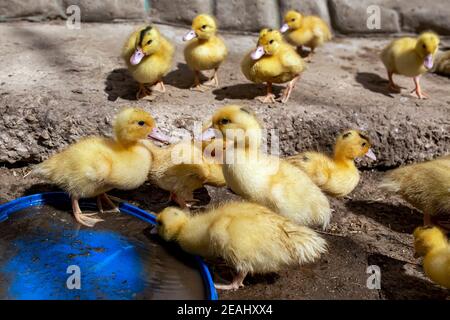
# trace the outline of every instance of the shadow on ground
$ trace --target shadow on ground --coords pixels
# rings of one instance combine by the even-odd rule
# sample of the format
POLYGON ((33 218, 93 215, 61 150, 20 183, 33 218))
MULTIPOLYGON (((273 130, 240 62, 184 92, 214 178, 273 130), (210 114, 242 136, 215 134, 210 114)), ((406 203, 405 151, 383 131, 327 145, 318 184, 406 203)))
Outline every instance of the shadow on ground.
POLYGON ((355 75, 355 80, 364 87, 364 88, 373 92, 378 93, 391 98, 395 98, 394 97, 388 90, 388 81, 377 74, 373 73, 365 72, 357 72, 356 77, 355 75))
POLYGON ((400 204, 395 205, 383 202, 365 201, 352 201, 347 203, 346 204, 346 208, 358 215, 363 215, 370 218, 387 227, 397 232, 411 234, 417 226, 422 226, 423 216, 419 211, 400 204))
MULTIPOLYGON (((221 101, 225 99, 235 99, 252 100, 259 96, 264 96, 266 93, 266 87, 261 85, 257 85, 252 83, 246 83, 244 84, 239 84, 235 85, 227 86, 213 90, 213 94, 215 95, 215 99, 221 101)), ((273 92, 278 98, 283 88, 282 86, 273 86, 273 92)))
POLYGON ((136 93, 138 89, 138 85, 136 81, 132 77, 129 73, 127 69, 123 68, 119 68, 111 71, 107 76, 105 83, 105 89, 104 89, 108 96, 108 101, 115 101, 120 98, 127 100, 136 100, 136 93))
MULTIPOLYGON (((194 79, 194 74, 185 63, 177 63, 177 69, 170 72, 164 78, 164 82, 169 85, 173 86, 180 89, 186 89, 190 88, 193 83, 194 79)), ((207 78, 203 76, 201 78, 202 81, 207 80, 207 78)))
MULTIPOLYGON (((247 286, 236 291, 219 291, 219 299, 261 299, 265 300, 276 299, 328 299, 331 295, 335 299, 380 299, 377 290, 370 290, 366 287, 367 275, 367 255, 363 247, 347 237, 324 235, 329 245, 328 253, 323 255, 321 259, 313 264, 289 267, 275 274, 248 276, 244 282, 247 286)), ((232 278, 232 271, 222 263, 212 265, 214 275, 223 282, 229 282, 232 278)))

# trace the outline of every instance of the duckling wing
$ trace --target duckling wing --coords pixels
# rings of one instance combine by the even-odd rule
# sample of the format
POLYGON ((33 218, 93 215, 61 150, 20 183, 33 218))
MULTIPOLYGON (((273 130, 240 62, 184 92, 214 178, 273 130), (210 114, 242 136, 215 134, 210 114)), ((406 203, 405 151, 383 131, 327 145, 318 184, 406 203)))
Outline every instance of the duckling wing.
POLYGON ((108 179, 112 171, 113 161, 110 150, 108 140, 101 138, 88 138, 77 143, 71 146, 67 149, 55 155, 36 167, 34 172, 61 187, 71 193, 80 196, 95 196, 97 191, 108 185, 108 179))
POLYGON ((302 59, 289 44, 283 44, 281 59, 281 62, 284 68, 288 70, 289 72, 296 73, 296 74, 302 72, 304 69, 304 63, 302 59))
POLYGON ((164 176, 165 184, 170 186, 170 190, 179 193, 184 193, 185 190, 193 191, 202 187, 205 182, 207 181, 209 173, 208 167, 202 164, 186 164, 178 164, 171 167, 165 172, 164 176))
POLYGON ((331 172, 330 162, 327 157, 320 154, 313 153, 309 152, 305 152, 292 156, 286 158, 286 161, 295 166, 299 168, 303 171, 312 179, 314 183, 320 187, 326 184, 330 178, 331 172))

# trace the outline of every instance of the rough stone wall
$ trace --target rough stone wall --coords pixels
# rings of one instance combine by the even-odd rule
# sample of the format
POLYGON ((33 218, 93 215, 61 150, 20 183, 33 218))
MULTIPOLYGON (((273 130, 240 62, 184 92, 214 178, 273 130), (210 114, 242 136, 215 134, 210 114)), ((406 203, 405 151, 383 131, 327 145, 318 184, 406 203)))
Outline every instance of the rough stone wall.
POLYGON ((320 16, 331 25, 336 32, 348 34, 415 32, 431 29, 443 35, 450 35, 450 0, 435 0, 426 2, 422 0, 245 0, 8 0, 0 2, 0 21, 15 19, 31 19, 35 20, 59 18, 67 18, 66 8, 71 5, 78 5, 81 10, 81 17, 83 21, 100 22, 111 21, 119 19, 150 19, 156 22, 172 23, 185 25, 190 23, 193 17, 200 13, 208 13, 216 15, 222 29, 237 31, 257 32, 264 27, 278 28, 284 13, 290 9, 295 9, 307 14, 312 14, 320 16), (367 20, 372 12, 368 8, 372 5, 378 6, 380 15, 380 27, 373 29, 367 28, 367 20))

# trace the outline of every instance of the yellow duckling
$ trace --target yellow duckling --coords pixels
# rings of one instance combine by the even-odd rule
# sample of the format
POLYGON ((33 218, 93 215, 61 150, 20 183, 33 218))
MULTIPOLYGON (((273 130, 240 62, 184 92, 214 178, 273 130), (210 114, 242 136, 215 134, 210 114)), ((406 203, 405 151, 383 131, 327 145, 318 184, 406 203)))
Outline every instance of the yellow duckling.
POLYGON ((415 258, 424 256, 423 267, 425 273, 432 281, 450 290, 450 244, 446 236, 443 231, 436 227, 419 227, 414 232, 415 244, 414 242, 415 250, 415 258))
POLYGON ((416 93, 419 99, 427 98, 426 94, 422 92, 420 84, 420 76, 433 68, 433 61, 440 42, 439 38, 435 33, 429 32, 424 32, 417 38, 404 37, 393 41, 382 51, 380 57, 387 70, 389 82, 389 89, 395 92, 400 92, 401 88, 394 83, 393 78, 393 74, 398 74, 413 78, 415 85, 415 89, 411 91, 416 93))
POLYGON ((137 98, 139 99, 152 94, 151 89, 161 92, 165 92, 165 87, 162 79, 171 69, 174 52, 174 47, 167 39, 163 37, 155 26, 145 26, 140 28, 129 37, 123 49, 122 56, 127 64, 129 70, 133 77, 139 84, 139 89, 137 93, 137 98), (147 88, 148 85, 153 86, 152 89, 147 88))
POLYGON ((195 74, 194 84, 192 89, 199 91, 204 91, 200 82, 200 70, 214 70, 214 73, 210 81, 206 82, 205 85, 212 85, 216 87, 220 84, 217 76, 217 72, 219 67, 225 59, 228 53, 227 49, 223 41, 220 37, 216 36, 217 26, 215 19, 211 16, 206 14, 201 14, 194 18, 192 25, 192 30, 187 33, 183 38, 183 41, 190 41, 185 48, 184 53, 185 59, 189 68, 193 70, 195 74))
POLYGON ((397 193, 405 200, 424 213, 424 225, 430 225, 433 219, 441 214, 446 215, 450 215, 450 155, 435 160, 406 166, 394 170, 386 174, 380 187, 387 191, 397 193))
POLYGON ((327 23, 317 16, 304 16, 300 13, 294 10, 290 10, 285 14, 284 23, 280 30, 282 33, 286 33, 286 38, 288 42, 297 47, 301 48, 304 46, 311 48, 311 55, 314 54, 315 49, 323 44, 323 43, 332 39, 332 35, 327 23))
POLYGON ((354 162, 355 158, 366 156, 376 161, 376 157, 371 148, 371 144, 368 137, 355 130, 350 130, 343 133, 338 137, 335 145, 333 158, 321 153, 315 152, 306 152, 286 158, 292 164, 303 170, 313 181, 317 185, 325 192, 330 195, 336 197, 342 197, 352 192, 359 182, 360 176, 359 172, 354 162))
POLYGON ((114 138, 90 137, 83 139, 38 165, 34 172, 65 190, 71 197, 74 216, 78 222, 86 226, 91 227, 103 220, 89 215, 83 215, 79 206, 78 199, 83 198, 97 197, 97 203, 102 213, 102 199, 116 210, 117 209, 107 196, 106 192, 115 188, 125 190, 135 189, 145 182, 152 163, 150 150, 144 145, 143 140, 149 137, 161 139, 161 135, 155 127, 155 121, 147 112, 138 108, 126 108, 117 115, 114 125, 114 138))
POLYGON ((184 208, 190 206, 190 202, 194 202, 193 193, 196 190, 206 185, 221 187, 226 185, 223 175, 221 164, 216 163, 213 158, 208 158, 203 155, 201 141, 198 146, 192 142, 184 142, 161 148, 148 141, 148 146, 151 151, 153 158, 152 166, 149 172, 149 181, 164 190, 170 191, 171 195, 171 200, 175 201, 180 207, 184 208))
POLYGON ((212 117, 212 128, 205 132, 206 138, 210 132, 219 131, 224 138, 225 144, 225 160, 223 166, 223 172, 227 186, 237 194, 250 201, 261 204, 299 224, 308 225, 321 225, 324 229, 329 223, 331 212, 328 199, 304 172, 288 162, 277 157, 265 154, 261 151, 262 135, 261 127, 256 118, 249 110, 235 105, 220 108, 212 117))
POLYGON ((295 85, 299 78, 300 74, 305 69, 305 65, 302 59, 298 54, 293 47, 284 41, 280 32, 276 30, 268 29, 263 29, 260 33, 257 48, 246 55, 241 64, 241 69, 246 78, 251 81, 257 83, 266 83, 267 87, 267 92, 266 96, 257 98, 264 103, 275 102, 275 96, 272 92, 272 84, 289 82, 282 95, 281 102, 285 104, 288 100, 295 85))
POLYGON ((446 51, 437 52, 435 60, 435 64, 433 68, 433 72, 442 75, 449 77, 450 77, 450 50, 446 51))
POLYGON ((243 281, 248 273, 264 274, 278 271, 283 267, 293 265, 299 265, 315 261, 327 250, 325 240, 312 230, 307 227, 294 224, 290 220, 276 214, 267 208, 256 204, 245 202, 230 202, 201 214, 193 215, 176 208, 166 208, 157 217, 159 235, 165 240, 178 242, 182 249, 190 253, 210 258, 222 257, 229 266, 233 267, 238 272, 230 285, 216 284, 216 288, 224 290, 237 289, 244 286, 243 281))

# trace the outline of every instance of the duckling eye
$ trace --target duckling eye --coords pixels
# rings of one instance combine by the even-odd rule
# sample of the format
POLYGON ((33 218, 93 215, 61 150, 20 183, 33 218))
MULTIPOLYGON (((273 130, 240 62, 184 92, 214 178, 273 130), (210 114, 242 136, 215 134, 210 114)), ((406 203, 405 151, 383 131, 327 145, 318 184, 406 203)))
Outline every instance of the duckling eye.
POLYGON ((225 125, 231 122, 229 119, 224 118, 220 120, 220 124, 223 125, 225 125))
POLYGON ((295 20, 295 18, 292 18, 291 21, 294 22, 295 20))
POLYGON ((363 144, 362 142, 362 147, 364 147, 368 144, 365 142, 363 144))
POLYGON ((207 25, 204 25, 200 28, 205 29, 207 28, 207 25))
POLYGON ((426 45, 426 44, 424 44, 422 45, 425 50, 427 48, 426 45))
POLYGON ((269 43, 269 44, 273 44, 274 42, 274 40, 270 40, 269 43))
POLYGON ((147 43, 149 46, 152 42, 152 40, 149 40, 147 43))
POLYGON ((138 124, 140 126, 144 126, 145 124, 145 122, 143 121, 139 121, 138 124))

